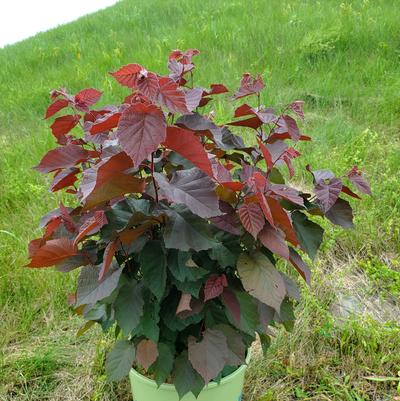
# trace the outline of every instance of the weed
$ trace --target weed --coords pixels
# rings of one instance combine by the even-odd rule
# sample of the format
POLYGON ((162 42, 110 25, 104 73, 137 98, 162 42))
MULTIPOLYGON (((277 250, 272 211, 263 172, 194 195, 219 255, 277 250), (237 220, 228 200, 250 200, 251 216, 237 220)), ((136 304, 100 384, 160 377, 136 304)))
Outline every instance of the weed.
POLYGON ((370 259, 360 260, 358 265, 368 276, 374 285, 375 290, 382 291, 387 295, 395 297, 400 297, 400 264, 398 259, 389 259, 385 262, 373 255, 370 259))

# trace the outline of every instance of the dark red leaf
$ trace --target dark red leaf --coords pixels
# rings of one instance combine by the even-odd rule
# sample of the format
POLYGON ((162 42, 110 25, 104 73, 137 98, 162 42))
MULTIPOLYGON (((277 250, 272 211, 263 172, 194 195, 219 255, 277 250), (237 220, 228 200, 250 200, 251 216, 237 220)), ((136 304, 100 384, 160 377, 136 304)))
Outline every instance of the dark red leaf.
POLYGON ((77 109, 81 111, 87 111, 89 110, 89 106, 91 106, 98 102, 102 95, 102 92, 99 91, 93 88, 87 88, 89 89, 84 89, 77 93, 74 98, 74 104, 76 108, 77 109))
POLYGON ((306 282, 309 286, 311 283, 311 272, 307 265, 305 263, 300 256, 293 248, 289 248, 290 256, 289 260, 306 282))
POLYGON ((183 64, 191 64, 192 62, 192 58, 197 55, 201 52, 197 49, 189 49, 185 51, 182 51, 177 49, 177 50, 172 51, 169 56, 169 60, 176 60, 183 64))
POLYGON ((275 229, 269 225, 265 225, 261 232, 258 234, 258 238, 264 246, 272 252, 288 260, 289 260, 289 248, 285 241, 283 231, 282 233, 279 229, 275 229))
POLYGON ((78 145, 68 145, 66 146, 57 148, 49 151, 35 168, 37 170, 43 173, 46 173, 60 169, 73 167, 79 163, 86 161, 89 157, 89 152, 78 145))
POLYGON ((159 78, 155 73, 149 72, 148 72, 146 76, 144 76, 138 81, 137 86, 141 93, 147 97, 152 100, 156 100, 159 93, 159 78))
POLYGON ((235 126, 241 126, 257 129, 262 125, 262 121, 256 116, 250 118, 238 121, 228 123, 228 125, 235 126))
POLYGON ((304 113, 303 111, 304 101, 300 100, 297 100, 289 105, 289 106, 293 112, 303 120, 304 120, 304 113))
POLYGON ((224 304, 230 311, 238 324, 240 324, 241 318, 241 311, 240 304, 235 294, 230 289, 226 288, 225 288, 221 296, 222 300, 224 304))
POLYGON ((352 197, 357 199, 361 199, 362 198, 355 193, 348 187, 344 185, 342 187, 342 192, 352 197))
POLYGON ((301 135, 298 127, 296 122, 293 118, 288 115, 283 115, 278 119, 277 123, 277 127, 274 132, 275 133, 279 135, 285 134, 285 133, 289 134, 290 138, 295 141, 299 140, 301 135))
POLYGON ((62 219, 60 216, 51 219, 46 226, 45 232, 43 236, 44 239, 49 239, 62 223, 62 219))
POLYGON ((274 221, 275 225, 279 228, 284 232, 286 236, 286 240, 293 244, 294 246, 298 246, 299 244, 298 240, 287 212, 283 209, 279 202, 275 198, 268 197, 267 199, 274 221))
POLYGON ((137 103, 148 103, 148 101, 140 92, 136 92, 136 91, 125 97, 122 103, 125 104, 131 105, 137 103))
MULTIPOLYGON (((59 238, 57 239, 49 240, 43 245, 36 249, 32 250, 31 260, 27 267, 35 268, 48 267, 53 266, 58 263, 68 258, 77 254, 77 250, 73 243, 73 241, 67 238, 59 238)), ((38 244, 36 242, 35 246, 38 244)))
POLYGON ((264 215, 262 210, 258 203, 252 203, 246 204, 246 203, 239 207, 239 216, 244 228, 256 239, 258 234, 261 230, 265 224, 264 215))
POLYGON ((91 235, 99 231, 103 225, 107 224, 107 219, 104 210, 100 210, 95 212, 93 216, 85 221, 83 225, 80 227, 79 232, 74 241, 75 246, 82 238, 83 238, 88 235, 91 235))
POLYGON ((259 171, 255 171, 252 176, 248 180, 248 185, 250 186, 255 186, 251 188, 255 191, 260 191, 264 193, 266 189, 267 183, 268 182, 265 176, 259 171))
POLYGON ((255 114, 253 109, 247 104, 245 103, 235 109, 234 116, 235 117, 241 117, 255 114))
POLYGON ((207 91, 207 95, 214 95, 221 94, 229 92, 229 90, 222 84, 211 84, 210 86, 211 90, 209 91, 207 91))
POLYGON ((199 107, 203 107, 209 103, 212 99, 210 97, 204 96, 204 92, 203 95, 203 96, 199 104, 199 107))
POLYGON ((91 110, 85 113, 83 119, 85 123, 88 122, 93 122, 93 124, 96 120, 101 118, 107 114, 111 113, 116 112, 117 108, 112 106, 110 106, 106 108, 101 110, 91 110))
POLYGON ((154 222, 149 221, 151 222, 146 222, 139 226, 133 229, 127 229, 123 231, 119 234, 119 238, 121 241, 123 245, 129 245, 147 231, 154 223, 154 222))
POLYGON ((189 359, 194 369, 201 375, 205 382, 206 385, 219 374, 225 366, 229 353, 226 336, 223 333, 217 330, 206 329, 204 333, 203 338, 199 343, 193 337, 189 337, 188 346, 188 351, 189 359))
POLYGON ((132 161, 124 151, 103 160, 95 166, 84 171, 83 178, 81 183, 80 190, 82 196, 81 201, 85 204, 84 209, 86 210, 117 197, 129 193, 140 193, 144 191, 145 183, 145 179, 141 179, 129 174, 123 173, 128 169, 133 167, 132 161))
POLYGON ((167 135, 163 145, 167 148, 172 150, 178 153, 193 163, 197 167, 213 178, 213 171, 207 153, 196 135, 191 131, 177 127, 167 127, 167 135))
POLYGON ((287 115, 284 115, 283 118, 286 124, 286 127, 287 131, 292 139, 295 141, 299 140, 301 135, 299 129, 295 120, 291 117, 287 115))
POLYGON ((68 102, 72 103, 73 101, 73 96, 68 93, 65 88, 60 88, 57 90, 53 90, 50 94, 51 99, 55 99, 60 96, 67 100, 68 102))
POLYGON ((291 161, 292 159, 300 156, 300 153, 292 147, 291 147, 287 149, 286 149, 284 153, 282 154, 280 158, 284 161, 288 168, 290 177, 292 178, 294 174, 294 169, 291 163, 291 161))
MULTIPOLYGON (((230 182, 232 181, 232 177, 230 172, 225 166, 220 163, 215 159, 210 160, 212 164, 212 168, 214 176, 213 176, 216 181, 220 183, 223 182, 230 182)), ((223 191, 225 190, 221 189, 219 190, 223 191)))
POLYGON ((259 146, 261 150, 263 156, 266 162, 268 170, 271 170, 274 166, 273 159, 272 161, 272 156, 267 147, 257 138, 259 146))
POLYGON ((372 194, 369 183, 368 183, 363 174, 358 168, 357 166, 354 166, 350 172, 348 173, 348 177, 352 183, 356 186, 359 191, 368 195, 372 195, 372 194))
POLYGON ((211 223, 220 229, 230 233, 234 235, 241 235, 240 224, 240 220, 232 206, 224 202, 220 202, 220 209, 223 215, 217 217, 211 218, 211 223))
POLYGON ((271 108, 267 109, 261 108, 255 109, 246 104, 243 104, 235 110, 235 114, 234 115, 235 117, 239 117, 251 115, 255 115, 260 121, 262 123, 270 123, 275 121, 276 117, 273 110, 271 108))
POLYGON ((291 158, 284 154, 282 157, 283 161, 284 161, 288 168, 290 178, 292 178, 293 177, 295 172, 294 169, 294 168, 291 162, 291 158))
POLYGON ((258 75, 256 78, 252 78, 250 74, 248 73, 244 73, 246 74, 243 74, 239 90, 234 94, 233 99, 237 99, 250 95, 258 93, 265 87, 265 85, 261 76, 262 75, 258 75))
POLYGON ((346 229, 354 228, 353 219, 353 214, 352 209, 349 203, 345 199, 338 198, 336 202, 329 210, 325 215, 332 223, 340 226, 346 229))
POLYGON ((102 118, 96 120, 94 124, 92 126, 89 131, 92 135, 108 131, 117 127, 121 116, 121 113, 117 112, 116 113, 112 113, 104 115, 102 118))
POLYGON ((68 106, 69 102, 65 99, 59 99, 54 102, 48 107, 45 115, 45 119, 46 119, 52 116, 62 109, 68 106))
POLYGON ((193 113, 191 114, 182 116, 177 119, 176 124, 197 132, 198 131, 210 131, 214 129, 218 129, 219 127, 213 123, 210 119, 197 113, 193 113))
POLYGON ((240 177, 243 182, 248 182, 253 176, 255 171, 261 172, 261 170, 256 167, 253 166, 246 163, 242 162, 242 170, 240 173, 240 177))
POLYGON ((216 274, 212 274, 208 279, 205 284, 204 291, 204 302, 206 302, 219 296, 223 293, 224 289, 224 288, 228 286, 227 280, 225 275, 223 273, 220 277, 216 274))
POLYGON ((286 150, 285 154, 292 159, 300 156, 301 155, 295 148, 291 147, 290 147, 286 150))
POLYGON ((117 241, 119 240, 114 240, 107 245, 105 249, 103 257, 103 261, 101 269, 99 273, 99 281, 103 280, 106 276, 109 270, 114 256, 117 249, 117 241))
POLYGON ((138 167, 142 161, 148 157, 151 153, 157 149, 161 142, 165 141, 166 135, 166 124, 164 114, 157 106, 149 104, 136 103, 123 112, 118 125, 117 136, 122 148, 130 156, 134 163, 134 167, 138 167))
POLYGON ((184 92, 178 86, 173 80, 168 77, 160 77, 159 82, 158 103, 165 107, 172 113, 180 113, 184 114, 189 112, 186 102, 186 97, 184 92))
POLYGON ((243 190, 244 186, 244 184, 240 182, 232 181, 226 182, 221 182, 221 185, 231 190, 236 192, 239 191, 243 190))
MULTIPOLYGON (((43 238, 39 238, 30 241, 28 247, 28 257, 31 258, 32 258, 37 251, 46 243, 46 240, 43 238)), ((51 221, 54 220, 53 218, 51 221)))
POLYGON ((57 138, 58 138, 63 135, 68 134, 78 123, 80 119, 80 115, 68 115, 56 118, 50 128, 51 128, 53 135, 57 138))
POLYGON ((302 141, 312 141, 312 138, 310 136, 304 135, 300 135, 300 136, 299 140, 302 141))
POLYGON ((54 178, 50 187, 50 191, 54 192, 73 185, 77 180, 78 179, 76 175, 80 172, 80 169, 73 167, 66 169, 56 174, 54 178))
POLYGON ((180 85, 185 85, 186 81, 183 77, 186 73, 194 69, 195 68, 194 64, 183 64, 175 59, 172 59, 168 61, 168 68, 171 72, 170 77, 180 85))
POLYGON ((39 224, 39 228, 43 229, 53 218, 61 216, 61 212, 59 208, 54 210, 53 210, 42 217, 39 224))
POLYGON ((300 195, 299 191, 293 188, 280 184, 271 184, 268 188, 272 193, 295 204, 302 206, 304 206, 304 200, 300 195))
POLYGON ((72 217, 71 216, 70 212, 70 208, 65 207, 63 203, 61 201, 59 209, 61 218, 62 218, 65 226, 69 232, 73 233, 76 231, 76 227, 72 217))
POLYGON ((138 80, 145 76, 146 76, 147 72, 141 65, 137 64, 129 64, 122 67, 115 72, 110 73, 120 84, 129 88, 133 89, 137 87, 138 80))
POLYGON ((263 192, 259 191, 257 191, 256 196, 257 194, 257 198, 262 210, 264 215, 266 219, 270 224, 271 226, 275 227, 274 221, 273 218, 269 205, 265 196, 263 192))
POLYGON ((85 201, 84 210, 88 210, 94 207, 120 197, 126 194, 135 193, 143 193, 146 183, 145 179, 138 178, 127 174, 116 174, 112 176, 107 174, 106 170, 101 170, 97 176, 96 184, 91 193, 81 201, 85 201))

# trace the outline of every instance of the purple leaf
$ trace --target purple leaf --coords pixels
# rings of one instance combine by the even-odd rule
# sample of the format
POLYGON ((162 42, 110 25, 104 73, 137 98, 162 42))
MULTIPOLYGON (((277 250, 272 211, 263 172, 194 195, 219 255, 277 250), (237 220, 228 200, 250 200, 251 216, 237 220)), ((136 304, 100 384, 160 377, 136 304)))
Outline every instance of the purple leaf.
POLYGON ((221 296, 224 304, 226 308, 228 308, 235 320, 237 324, 240 324, 241 320, 241 311, 240 304, 234 292, 227 288, 225 288, 225 289, 221 296))
POLYGON ((340 179, 334 178, 327 182, 321 181, 315 185, 315 192, 316 196, 320 203, 322 211, 325 213, 333 206, 338 198, 341 191, 343 185, 340 179))
POLYGON ((344 228, 354 228, 353 219, 353 214, 352 209, 349 203, 345 199, 338 198, 336 202, 325 215, 331 222, 344 228))
POLYGON ((316 171, 312 171, 312 174, 316 183, 327 180, 331 180, 334 179, 334 175, 332 171, 328 170, 314 170, 316 171))
POLYGON ((236 214, 234 213, 232 214, 227 214, 211 218, 211 221, 213 225, 220 229, 237 236, 241 235, 241 231, 239 227, 239 220, 236 214))
POLYGON ((294 141, 295 141, 299 140, 301 135, 299 129, 295 120, 291 117, 287 115, 285 115, 281 118, 283 118, 284 124, 282 124, 281 128, 287 132, 294 141))
POLYGON ((356 186, 358 190, 368 195, 372 195, 369 183, 368 183, 363 174, 357 167, 358 166, 354 166, 350 172, 348 173, 348 177, 352 183, 356 186))
POLYGON ((304 110, 303 112, 304 101, 300 100, 297 100, 290 104, 289 106, 294 113, 303 120, 304 120, 304 110))
POLYGON ((236 93, 234 94, 233 99, 237 100, 238 99, 246 96, 255 94, 260 92, 265 86, 265 85, 261 76, 262 75, 257 75, 256 79, 252 77, 249 73, 245 73, 242 77, 241 84, 240 82, 240 87, 236 93))
POLYGON ((284 233, 279 229, 275 229, 269 225, 267 223, 262 230, 258 235, 258 237, 262 244, 268 249, 274 253, 282 257, 287 260, 289 259, 289 248, 285 241, 284 237, 284 233))
POLYGON ((186 104, 189 111, 191 111, 197 108, 198 107, 202 97, 203 92, 203 88, 192 88, 194 89, 189 89, 185 94, 186 100, 186 104))
POLYGON ((204 332, 203 339, 197 343, 193 337, 189 337, 188 351, 189 359, 194 369, 201 375, 205 382, 207 384, 219 374, 225 366, 229 353, 226 336, 221 331, 208 329, 204 332))
POLYGON ((174 173, 169 183, 163 174, 155 173, 154 175, 164 197, 173 202, 186 205, 191 211, 201 217, 206 218, 212 217, 220 215, 218 198, 215 191, 215 184, 209 177, 200 170, 196 168, 191 168, 193 169, 178 171, 174 173))
POLYGON ((304 206, 304 199, 299 195, 299 191, 293 188, 284 185, 278 184, 272 184, 269 186, 269 190, 273 192, 274 194, 279 196, 295 204, 297 204, 301 206, 304 206))

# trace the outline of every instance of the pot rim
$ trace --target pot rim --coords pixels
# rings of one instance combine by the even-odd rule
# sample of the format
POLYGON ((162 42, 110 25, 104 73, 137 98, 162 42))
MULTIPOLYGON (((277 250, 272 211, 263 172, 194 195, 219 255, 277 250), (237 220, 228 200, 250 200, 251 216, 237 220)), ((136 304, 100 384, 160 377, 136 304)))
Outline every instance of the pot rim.
MULTIPOLYGON (((221 379, 220 383, 212 382, 205 386, 202 391, 224 385, 234 380, 236 376, 240 374, 244 370, 246 369, 250 361, 251 357, 251 351, 249 347, 247 354, 246 360, 244 364, 239 367, 233 372, 227 376, 221 379)), ((170 391, 176 391, 174 384, 164 383, 158 387, 156 382, 140 373, 132 367, 129 374, 130 378, 135 377, 135 379, 139 380, 143 383, 148 385, 154 388, 157 388, 161 390, 170 391)))

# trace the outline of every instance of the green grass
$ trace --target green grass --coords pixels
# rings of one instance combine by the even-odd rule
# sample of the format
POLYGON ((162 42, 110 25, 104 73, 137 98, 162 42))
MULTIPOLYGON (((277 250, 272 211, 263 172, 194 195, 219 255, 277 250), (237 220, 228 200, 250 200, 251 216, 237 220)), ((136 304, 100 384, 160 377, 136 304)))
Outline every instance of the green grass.
MULTIPOLYGON (((76 345, 73 330, 78 327, 67 308, 65 297, 73 288, 74 277, 50 271, 33 271, 25 269, 27 241, 39 235, 37 227, 40 218, 61 199, 47 192, 46 179, 30 169, 54 143, 43 117, 50 89, 65 86, 72 92, 90 85, 104 91, 103 104, 119 101, 127 93, 106 73, 128 62, 139 62, 151 70, 166 71, 165 61, 170 49, 195 47, 201 50, 196 78, 199 85, 222 81, 234 90, 243 71, 262 72, 268 85, 263 99, 266 104, 281 105, 296 99, 306 100, 306 121, 303 131, 315 140, 302 148, 313 168, 332 168, 341 175, 356 163, 370 176, 374 196, 356 205, 356 231, 347 232, 329 228, 312 290, 303 289, 304 297, 297 310, 299 319, 292 336, 279 331, 267 358, 252 362, 246 385, 246 400, 390 400, 397 392, 392 382, 375 382, 363 378, 372 375, 395 376, 400 368, 399 320, 386 324, 358 318, 339 325, 329 311, 337 296, 355 276, 367 282, 360 295, 387 300, 394 310, 399 309, 400 197, 400 139, 398 122, 400 118, 400 8, 395 0, 356 1, 234 0, 153 0, 141 1, 125 0, 113 7, 0 50, 0 400, 76 399, 81 390, 80 399, 95 400, 129 399, 126 384, 112 388, 105 384, 102 363, 104 351, 100 333, 89 334, 76 345), (74 365, 76 350, 84 350, 85 363, 74 365), (62 396, 62 386, 69 389, 70 398, 62 396), (85 376, 85 390, 76 384, 85 376), (346 265, 345 275, 337 266, 346 265), (343 286, 332 287, 331 282, 337 282, 343 286), (94 352, 95 364, 90 361, 94 352)), ((214 106, 222 122, 232 113, 217 102, 214 106)), ((300 173, 295 180, 302 181, 306 176, 300 173)))

